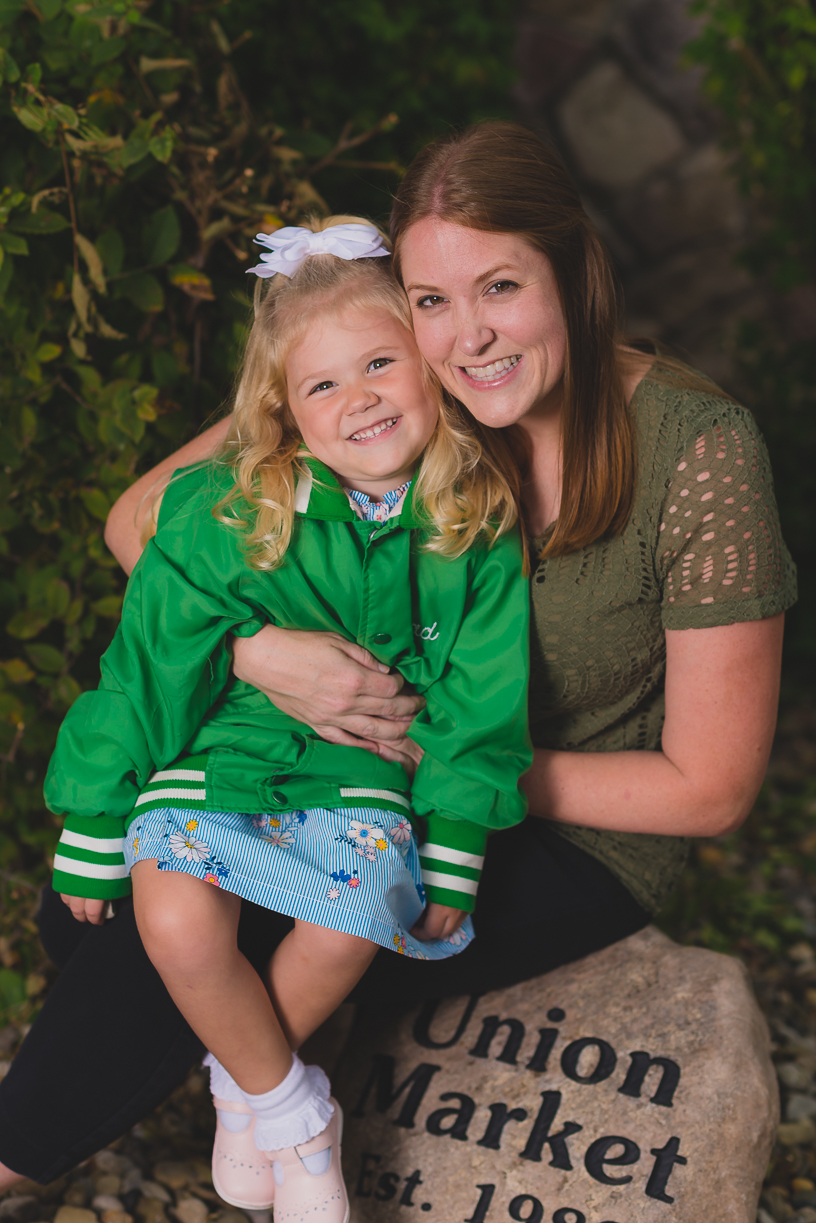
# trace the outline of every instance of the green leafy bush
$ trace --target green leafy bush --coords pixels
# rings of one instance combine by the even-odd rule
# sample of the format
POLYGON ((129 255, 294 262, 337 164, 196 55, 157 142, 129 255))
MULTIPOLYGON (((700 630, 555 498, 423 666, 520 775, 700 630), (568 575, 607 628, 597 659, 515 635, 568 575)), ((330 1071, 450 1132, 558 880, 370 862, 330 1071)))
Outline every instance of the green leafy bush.
POLYGON ((739 382, 769 441, 776 474, 776 485, 785 536, 799 566, 800 598, 786 629, 786 673, 789 687, 800 690, 811 682, 816 668, 816 630, 812 613, 816 597, 816 548, 813 530, 813 472, 816 467, 816 352, 812 322, 795 326, 797 312, 813 314, 816 274, 816 13, 810 0, 696 0, 690 10, 705 19, 700 35, 686 48, 686 59, 703 66, 705 90, 722 117, 724 145, 732 151, 735 174, 744 193, 757 202, 757 233, 740 258, 765 281, 771 295, 778 294, 779 322, 744 323, 735 339, 739 382))
POLYGON ((501 114, 508 80, 510 26, 495 0, 396 4, 303 1, 297 5, 249 0, 26 0, 0 0, 0 624, 5 630, 0 652, 0 893, 10 870, 41 876, 57 835, 56 823, 42 807, 41 779, 60 719, 81 690, 98 682, 98 659, 117 623, 123 578, 103 543, 102 528, 111 504, 137 474, 187 439, 220 407, 228 393, 250 306, 245 270, 254 259, 253 235, 328 209, 323 197, 329 190, 336 210, 385 214, 399 167, 439 123, 468 121, 483 107, 501 114))
POLYGON ((758 271, 771 271, 779 288, 786 288, 813 279, 816 269, 816 230, 813 219, 816 208, 816 52, 816 12, 809 0, 695 0, 690 11, 706 18, 702 33, 685 49, 688 61, 705 66, 705 90, 723 118, 725 144, 736 153, 735 169, 742 189, 759 202, 769 223, 749 252, 750 262, 758 271))

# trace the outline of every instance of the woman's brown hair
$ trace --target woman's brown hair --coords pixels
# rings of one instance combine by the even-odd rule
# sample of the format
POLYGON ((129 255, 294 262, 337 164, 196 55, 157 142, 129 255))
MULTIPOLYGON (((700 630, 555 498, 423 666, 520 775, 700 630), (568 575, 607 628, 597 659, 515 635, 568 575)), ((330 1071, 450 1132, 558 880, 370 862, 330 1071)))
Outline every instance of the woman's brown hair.
MULTIPOLYGON (((509 122, 489 121, 436 140, 416 156, 395 197, 390 222, 396 275, 400 278, 400 241, 411 226, 429 215, 476 230, 519 235, 549 258, 558 284, 567 332, 562 415, 562 491, 559 515, 542 555, 563 555, 623 529, 631 512, 635 481, 635 435, 622 380, 617 283, 610 258, 583 207, 576 188, 557 155, 529 130, 509 122)), ((514 452, 519 447, 507 437, 514 452)))

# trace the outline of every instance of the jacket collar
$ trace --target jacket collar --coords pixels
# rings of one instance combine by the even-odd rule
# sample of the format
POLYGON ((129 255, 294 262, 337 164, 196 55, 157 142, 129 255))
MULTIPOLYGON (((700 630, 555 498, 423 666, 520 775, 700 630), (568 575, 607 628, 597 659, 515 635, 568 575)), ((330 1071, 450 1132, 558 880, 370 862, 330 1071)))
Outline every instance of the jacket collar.
MULTIPOLYGON (((361 521, 351 508, 347 495, 330 469, 319 460, 310 455, 300 456, 306 471, 297 478, 295 497, 295 512, 304 517, 329 521, 341 521, 358 522, 361 521)), ((424 519, 420 516, 414 503, 414 482, 413 479, 404 497, 400 513, 382 525, 394 524, 409 529, 427 525, 424 519)))

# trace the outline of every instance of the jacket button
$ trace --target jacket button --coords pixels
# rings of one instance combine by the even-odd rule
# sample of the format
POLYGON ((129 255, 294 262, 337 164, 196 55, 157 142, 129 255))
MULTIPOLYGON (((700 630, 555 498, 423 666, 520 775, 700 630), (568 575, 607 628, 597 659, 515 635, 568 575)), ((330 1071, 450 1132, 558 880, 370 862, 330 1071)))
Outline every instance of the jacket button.
POLYGON ((285 793, 275 790, 277 791, 272 791, 271 796, 272 800, 277 804, 283 804, 287 802, 287 797, 285 793))
POLYGON ((392 638, 390 634, 386 633, 378 633, 373 635, 371 639, 372 643, 379 645, 391 642, 392 638))

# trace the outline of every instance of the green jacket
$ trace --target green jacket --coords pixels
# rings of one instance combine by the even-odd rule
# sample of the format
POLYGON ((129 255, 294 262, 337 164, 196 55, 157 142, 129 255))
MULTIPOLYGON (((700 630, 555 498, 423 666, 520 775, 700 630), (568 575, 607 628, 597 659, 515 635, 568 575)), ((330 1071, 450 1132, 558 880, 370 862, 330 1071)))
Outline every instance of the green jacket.
POLYGON ((517 533, 502 536, 491 548, 482 543, 454 561, 420 549, 424 533, 409 489, 399 513, 382 523, 360 521, 331 471, 309 458, 309 475, 298 483, 293 541, 281 567, 268 573, 247 565, 239 532, 216 521, 210 509, 231 484, 230 472, 209 467, 185 471, 167 488, 156 535, 148 544, 129 582, 118 633, 102 660, 100 688, 80 695, 63 722, 44 786, 48 809, 67 817, 55 861, 54 888, 63 893, 101 898, 121 896, 130 890, 121 842, 131 820, 153 806, 268 813, 311 807, 366 806, 420 816, 428 836, 421 850, 424 883, 430 899, 472 910, 488 832, 520 822, 526 810, 517 782, 532 760, 527 726, 528 594, 517 533), (360 748, 330 745, 305 725, 278 710, 264 695, 232 675, 228 635, 253 636, 268 622, 301 629, 335 631, 398 670, 428 704, 412 724, 411 735, 426 751, 411 785, 403 769, 360 748))

